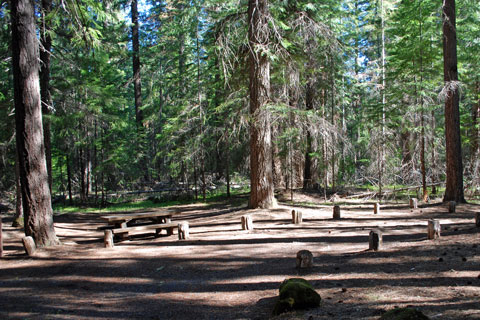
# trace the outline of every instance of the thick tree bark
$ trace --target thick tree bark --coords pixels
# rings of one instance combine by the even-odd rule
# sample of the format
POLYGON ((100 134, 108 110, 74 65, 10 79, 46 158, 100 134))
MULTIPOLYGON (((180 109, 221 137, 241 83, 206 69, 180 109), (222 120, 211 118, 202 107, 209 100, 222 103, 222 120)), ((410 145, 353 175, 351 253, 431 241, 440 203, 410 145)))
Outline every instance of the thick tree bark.
POLYGON ((138 128, 142 127, 143 119, 143 113, 141 109, 142 105, 141 85, 140 64, 139 26, 138 17, 138 0, 132 0, 131 5, 132 29, 132 36, 133 58, 133 73, 134 87, 135 109, 136 120, 138 128))
POLYGON ((38 246, 47 246, 57 244, 58 240, 55 234, 51 201, 43 140, 43 132, 39 75, 39 52, 35 29, 34 0, 11 0, 12 41, 12 55, 14 82, 14 92, 16 127, 16 141, 18 154, 25 225, 25 235, 33 237, 38 246))
POLYGON ((458 79, 456 37, 456 31, 455 0, 443 0, 443 42, 445 97, 445 126, 446 148, 446 189, 443 201, 455 201, 458 203, 464 203, 463 170, 460 129, 459 96, 458 79))
POLYGON ((49 32, 50 32, 50 23, 45 17, 51 12, 52 2, 51 0, 42 0, 42 16, 40 32, 41 49, 40 54, 41 65, 40 72, 40 87, 43 118, 44 140, 46 161, 47 167, 49 188, 51 193, 53 180, 52 175, 52 163, 51 140, 50 120, 45 116, 50 114, 49 108, 52 104, 50 92, 50 61, 52 42, 49 32))
POLYGON ((250 82, 249 86, 250 94, 250 113, 251 117, 250 132, 250 162, 251 190, 249 202, 250 208, 272 208, 275 204, 272 161, 271 116, 266 107, 269 100, 270 86, 270 65, 266 51, 269 43, 268 18, 269 13, 267 0, 249 0, 248 7, 248 21, 249 25, 248 36, 250 48, 250 82))

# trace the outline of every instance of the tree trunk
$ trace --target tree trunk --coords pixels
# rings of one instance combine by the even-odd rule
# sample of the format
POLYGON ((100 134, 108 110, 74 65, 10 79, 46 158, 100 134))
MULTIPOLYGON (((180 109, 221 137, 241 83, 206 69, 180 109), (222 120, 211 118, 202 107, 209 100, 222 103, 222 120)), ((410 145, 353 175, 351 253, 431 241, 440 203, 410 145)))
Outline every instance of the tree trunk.
POLYGON ((475 95, 478 97, 476 103, 472 107, 472 148, 471 152, 472 162, 478 160, 479 146, 479 141, 480 139, 479 134, 479 130, 480 122, 479 124, 480 116, 480 80, 475 81, 475 95))
POLYGON ((227 133, 225 142, 226 146, 225 145, 226 153, 226 169, 225 167, 226 172, 226 176, 227 192, 227 196, 229 199, 231 195, 230 190, 230 142, 230 138, 227 133))
POLYGON ((80 147, 79 152, 79 158, 80 178, 80 200, 82 204, 86 203, 87 201, 86 196, 85 198, 86 192, 86 170, 83 147, 80 147))
POLYGON ((437 156, 436 151, 435 138, 434 133, 436 129, 435 110, 431 110, 431 130, 433 134, 432 133, 431 142, 431 166, 432 174, 431 178, 432 186, 432 194, 436 194, 437 192, 436 186, 435 184, 437 180, 437 170, 436 165, 437 161, 436 160, 437 156))
POLYGON ((143 114, 141 109, 142 105, 141 84, 140 66, 139 39, 139 33, 138 10, 138 0, 132 0, 131 5, 132 27, 132 31, 133 63, 133 74, 134 86, 135 108, 136 121, 138 128, 142 127, 143 119, 143 114))
MULTIPOLYGON (((312 139, 311 135, 310 130, 307 130, 306 143, 305 162, 304 177, 303 186, 304 190, 311 188, 313 184, 312 177, 312 162, 311 153, 313 152, 312 145, 312 139)), ((314 105, 313 104, 314 99, 315 91, 313 84, 309 82, 306 86, 306 96, 305 98, 306 110, 309 111, 313 110, 314 105)))
POLYGON ((420 158, 421 164, 422 186, 422 198, 424 202, 428 202, 428 195, 426 175, 426 168, 425 145, 425 123, 424 119, 423 98, 423 93, 422 95, 423 87, 423 49, 422 45, 423 31, 423 20, 421 4, 420 3, 419 30, 419 44, 420 48, 419 57, 420 71, 419 92, 420 116, 421 125, 420 158))
POLYGON ((23 216, 22 195, 20 177, 20 168, 19 161, 18 152, 16 152, 15 172, 16 182, 16 207, 15 214, 13 218, 12 226, 14 227, 18 227, 23 226, 23 216))
POLYGON ((12 41, 12 55, 14 82, 14 92, 16 127, 16 140, 19 163, 21 185, 25 224, 25 236, 32 236, 38 246, 45 246, 54 245, 58 243, 54 228, 51 201, 51 196, 49 188, 44 146, 39 77, 39 52, 35 26, 34 1, 24 0, 12 0, 11 5, 12 41))
POLYGON ((269 13, 267 0, 249 0, 248 7, 248 21, 249 25, 248 36, 250 47, 250 82, 249 86, 250 96, 250 113, 252 117, 250 127, 250 160, 251 190, 249 202, 250 208, 270 208, 275 205, 272 163, 271 116, 266 107, 269 101, 270 87, 270 65, 269 60, 265 51, 265 47, 269 45, 268 19, 269 13))
MULTIPOLYGON (((336 96, 335 83, 335 67, 333 58, 331 56, 330 60, 331 68, 332 68, 331 73, 330 83, 331 87, 331 119, 332 127, 336 128, 335 119, 336 121, 335 108, 335 100, 336 96)), ((335 172, 336 154, 335 150, 336 146, 336 133, 332 134, 331 158, 332 188, 332 192, 335 193, 336 191, 336 177, 335 172)))
POLYGON ((40 33, 41 48, 40 55, 41 64, 40 69, 40 83, 41 101, 43 117, 44 141, 46 161, 48 176, 48 181, 50 192, 52 192, 52 185, 53 181, 52 174, 51 136, 50 123, 48 116, 50 113, 49 107, 52 105, 52 101, 50 93, 50 60, 52 41, 50 34, 50 23, 45 17, 51 12, 52 0, 42 0, 42 15, 40 33))
POLYGON ((459 96, 456 39, 456 31, 455 0, 444 0, 443 5, 443 43, 445 95, 445 126, 446 148, 446 189, 443 201, 455 201, 458 203, 462 203, 466 202, 464 197, 463 178, 463 170, 460 129, 459 96))
POLYGON ((72 182, 71 167, 70 160, 68 154, 67 154, 66 158, 67 176, 67 185, 69 197, 69 204, 71 205, 73 204, 72 189, 72 182))

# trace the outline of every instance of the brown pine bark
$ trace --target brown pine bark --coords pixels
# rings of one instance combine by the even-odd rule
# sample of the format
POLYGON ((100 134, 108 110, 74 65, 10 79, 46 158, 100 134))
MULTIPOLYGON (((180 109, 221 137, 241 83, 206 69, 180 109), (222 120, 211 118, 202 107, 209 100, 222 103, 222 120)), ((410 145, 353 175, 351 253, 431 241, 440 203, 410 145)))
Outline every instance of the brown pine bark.
POLYGON ((49 32, 50 32, 50 25, 46 18, 46 17, 51 11, 52 4, 51 0, 42 0, 42 18, 40 30, 40 39, 41 43, 40 58, 41 62, 40 75, 40 88, 43 119, 44 138, 45 152, 48 176, 48 180, 50 192, 52 191, 52 185, 53 181, 52 174, 52 164, 51 139, 50 120, 47 118, 50 113, 49 107, 52 103, 50 91, 50 61, 52 42, 49 32))
POLYGON ((460 128, 459 97, 457 61, 456 36, 456 31, 455 0, 444 0, 443 5, 443 42, 445 97, 445 126, 446 148, 446 188, 443 201, 455 201, 458 203, 462 203, 466 202, 464 197, 463 176, 463 169, 461 143, 460 128))
POLYGON ((268 20, 269 13, 267 0, 249 0, 248 5, 248 21, 249 25, 248 36, 250 48, 250 68, 249 72, 250 80, 249 88, 250 94, 250 113, 251 117, 250 132, 250 162, 251 190, 249 202, 250 208, 270 208, 275 206, 272 161, 271 116, 265 105, 269 102, 270 86, 270 64, 266 52, 267 47, 269 43, 268 20))
POLYGON ((39 75, 39 50, 36 35, 35 25, 34 0, 12 0, 11 5, 12 41, 12 60, 14 80, 14 93, 16 128, 16 142, 19 159, 19 165, 25 225, 25 234, 34 238, 35 242, 38 246, 47 246, 57 244, 58 240, 55 234, 51 204, 51 196, 48 184, 48 177, 43 141, 43 132, 39 75))

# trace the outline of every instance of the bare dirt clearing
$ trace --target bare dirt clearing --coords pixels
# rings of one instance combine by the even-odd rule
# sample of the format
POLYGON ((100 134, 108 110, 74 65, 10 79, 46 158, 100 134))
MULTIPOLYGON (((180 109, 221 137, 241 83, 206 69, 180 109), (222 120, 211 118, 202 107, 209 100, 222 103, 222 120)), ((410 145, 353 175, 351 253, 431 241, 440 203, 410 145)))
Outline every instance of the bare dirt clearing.
POLYGON ((176 234, 159 238, 145 237, 117 243, 113 249, 103 249, 103 232, 95 230, 103 224, 96 214, 69 214, 56 217, 56 232, 64 245, 40 251, 36 258, 27 258, 21 246, 22 231, 10 227, 11 221, 4 217, 5 257, 0 260, 0 318, 19 319, 134 319, 269 319, 281 283, 285 278, 301 276, 310 281, 323 299, 319 308, 280 316, 287 319, 377 319, 383 312, 396 306, 414 306, 433 319, 480 319, 479 293, 480 277, 479 235, 474 223, 474 213, 480 210, 479 206, 461 204, 452 215, 442 204, 412 210, 404 203, 388 203, 379 214, 373 214, 373 204, 352 203, 341 207, 342 220, 332 220, 332 206, 294 207, 283 205, 273 210, 249 210, 224 204, 179 206, 168 209, 182 213, 177 219, 191 222, 190 240, 179 241, 176 234), (384 235, 384 250, 377 252, 367 251, 369 230, 380 226, 384 235), (308 271, 295 270, 295 255, 301 249, 310 250, 314 256, 314 267, 308 271), (439 219, 442 225, 442 237, 437 240, 426 240, 427 221, 431 218, 439 219), (255 231, 241 231, 240 217, 247 213, 253 216, 255 231), (300 225, 291 224, 291 208, 301 209, 305 221, 300 225))

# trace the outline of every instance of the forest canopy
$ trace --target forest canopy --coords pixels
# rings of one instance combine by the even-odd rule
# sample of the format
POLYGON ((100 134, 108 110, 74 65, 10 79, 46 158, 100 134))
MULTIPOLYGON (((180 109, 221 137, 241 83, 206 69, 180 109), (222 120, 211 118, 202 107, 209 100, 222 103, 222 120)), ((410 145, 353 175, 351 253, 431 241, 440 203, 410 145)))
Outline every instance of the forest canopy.
MULTIPOLYGON (((272 182, 276 189, 299 188, 322 190, 326 194, 346 187, 372 186, 381 193, 392 186, 428 186, 430 192, 445 182, 446 168, 445 119, 444 108, 446 94, 443 69, 442 2, 429 0, 258 1, 267 5, 258 28, 252 31, 249 1, 184 0, 164 1, 91 1, 53 1, 47 12, 40 1, 36 2, 36 28, 41 51, 48 56, 47 100, 42 99, 44 131, 51 134, 46 158, 51 159, 51 194, 74 197, 82 201, 104 203, 111 192, 163 189, 184 191, 183 197, 204 197, 210 191, 230 192, 230 185, 249 187, 252 151, 250 143, 252 125, 269 130, 272 182), (252 111, 251 93, 252 63, 263 59, 268 73, 268 86, 260 109, 252 111)), ((477 196, 480 183, 479 131, 480 103, 480 9, 476 0, 456 0, 458 75, 460 133, 466 195, 477 196)), ((10 2, 0 1, 0 191, 15 193, 15 118, 11 39, 10 2)))

